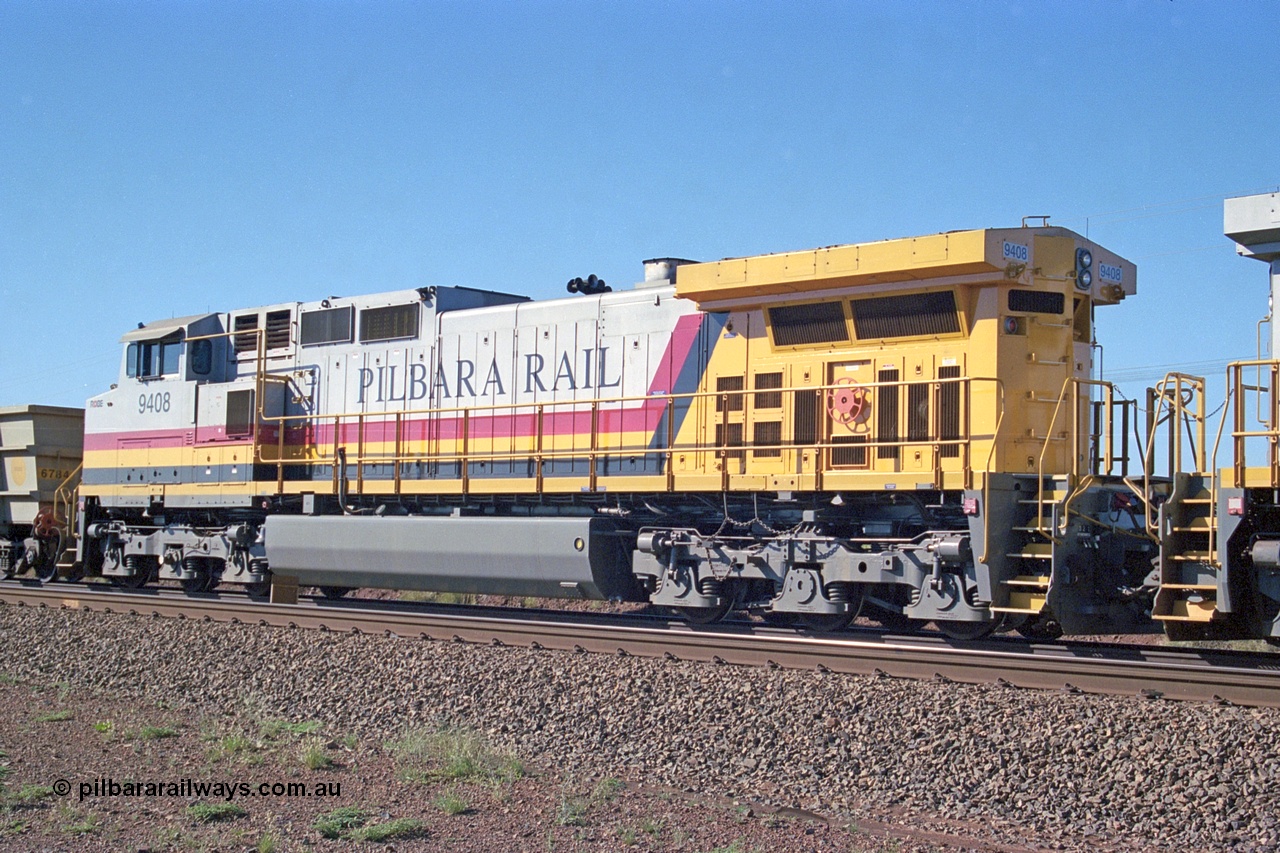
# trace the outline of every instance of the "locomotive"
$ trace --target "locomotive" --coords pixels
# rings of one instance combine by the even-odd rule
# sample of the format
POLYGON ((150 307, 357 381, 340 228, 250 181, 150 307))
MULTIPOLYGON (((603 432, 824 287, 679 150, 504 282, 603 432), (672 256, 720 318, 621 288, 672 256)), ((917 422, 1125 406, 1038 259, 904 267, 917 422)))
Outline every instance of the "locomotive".
POLYGON ((171 579, 193 594, 230 583, 263 595, 273 581, 315 586, 334 597, 356 587, 646 602, 707 625, 737 610, 820 632, 841 630, 860 614, 897 629, 930 622, 963 640, 1014 628, 1029 636, 1122 632, 1157 617, 1172 636, 1280 636, 1279 591, 1259 580, 1270 547, 1248 543, 1249 562, 1234 568, 1216 559, 1217 499, 1269 506, 1264 493, 1217 489, 1204 458, 1203 380, 1173 374, 1148 394, 1146 416, 1093 374, 1094 311, 1136 294, 1135 265, 1069 229, 1024 224, 700 263, 674 258, 646 260, 644 281, 616 292, 594 276, 569 281, 569 297, 538 302, 504 292, 444 286, 274 305, 144 323, 124 335, 118 383, 87 402, 77 501, 0 543, 0 567, 12 574, 25 561, 52 580, 47 543, 53 525, 67 542, 63 574, 99 576, 128 588, 171 579), (1164 473, 1153 450, 1171 449, 1164 473))

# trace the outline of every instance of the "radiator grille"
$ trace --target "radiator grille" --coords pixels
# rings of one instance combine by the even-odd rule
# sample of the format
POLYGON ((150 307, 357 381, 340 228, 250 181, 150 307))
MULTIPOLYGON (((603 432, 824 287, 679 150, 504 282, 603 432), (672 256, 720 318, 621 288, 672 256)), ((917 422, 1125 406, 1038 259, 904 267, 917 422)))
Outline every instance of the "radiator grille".
POLYGON ((1008 296, 1008 306, 1010 311, 1029 312, 1062 315, 1065 309, 1065 299, 1064 294, 1051 292, 1022 290, 1010 290, 1008 296))
POLYGON ((744 387, 744 377, 740 376, 717 377, 716 388, 717 393, 716 402, 716 412, 726 412, 743 411, 744 405, 743 395, 739 393, 732 393, 726 394, 722 392, 741 392, 744 387))
POLYGON ((744 450, 732 448, 741 448, 743 443, 743 424, 716 424, 715 443, 718 448, 727 447, 726 458, 735 459, 744 459, 744 450), (726 439, 726 426, 727 428, 727 442, 726 439))
POLYGON ((907 417, 907 441, 922 442, 929 440, 929 399, 930 385, 926 383, 913 383, 908 386, 907 417))
POLYGON ((820 420, 819 392, 810 390, 801 390, 793 392, 793 444, 804 446, 813 445, 818 442, 818 427, 820 420))
POLYGON ((302 313, 300 320, 300 342, 303 346, 337 342, 350 342, 352 338, 352 325, 353 307, 347 306, 337 308, 302 313))
MULTIPOLYGON (((954 441, 960 438, 960 424, 961 382, 950 382, 941 385, 939 395, 939 417, 940 439, 954 441)), ((955 379, 960 377, 961 371, 958 365, 939 367, 938 372, 938 379, 955 379)), ((944 445, 940 452, 941 457, 946 458, 958 457, 960 452, 959 445, 944 445)))
MULTIPOLYGON (((899 415, 898 410, 900 393, 897 384, 878 387, 878 404, 876 408, 877 432, 877 442, 896 442, 899 438, 899 415)), ((882 446, 877 449, 877 459, 897 459, 899 455, 899 448, 895 446, 882 446)), ((900 372, 895 368, 880 370, 877 375, 877 382, 897 382, 900 372)))
POLYGON ((867 463, 867 453, 865 445, 867 440, 865 436, 834 436, 831 441, 834 446, 831 452, 831 462, 834 467, 865 467, 867 463))
POLYGON ((781 456, 781 422, 758 422, 754 424, 753 437, 753 443, 755 447, 752 452, 753 457, 764 458, 776 458, 781 456))
POLYGON ((775 345, 783 346, 849 342, 848 331, 842 304, 838 302, 828 302, 770 308, 768 312, 775 345))
POLYGON ((408 304, 366 309, 361 311, 359 320, 360 328, 360 343, 417 337, 420 311, 418 302, 408 304))
POLYGON ((756 409, 780 409, 782 405, 782 391, 769 391, 763 389, 780 389, 782 385, 782 372, 756 374, 754 378, 754 387, 756 391, 754 398, 754 405, 756 409))
POLYGON ((937 291, 927 293, 853 300, 852 305, 856 334, 859 339, 869 339, 954 334, 961 331, 953 291, 937 291))

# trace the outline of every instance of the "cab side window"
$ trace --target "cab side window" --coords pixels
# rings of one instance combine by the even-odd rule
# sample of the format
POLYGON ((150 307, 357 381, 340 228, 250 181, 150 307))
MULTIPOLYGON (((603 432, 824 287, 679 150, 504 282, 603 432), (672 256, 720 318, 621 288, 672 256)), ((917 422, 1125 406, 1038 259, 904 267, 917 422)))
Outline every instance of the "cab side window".
POLYGON ((173 336, 162 340, 133 342, 129 344, 126 371, 128 377, 141 379, 177 374, 182 344, 181 336, 173 336))
POLYGON ((213 348, 212 341, 208 339, 192 341, 189 346, 189 360, 191 372, 198 376, 206 376, 212 372, 213 362, 213 348))

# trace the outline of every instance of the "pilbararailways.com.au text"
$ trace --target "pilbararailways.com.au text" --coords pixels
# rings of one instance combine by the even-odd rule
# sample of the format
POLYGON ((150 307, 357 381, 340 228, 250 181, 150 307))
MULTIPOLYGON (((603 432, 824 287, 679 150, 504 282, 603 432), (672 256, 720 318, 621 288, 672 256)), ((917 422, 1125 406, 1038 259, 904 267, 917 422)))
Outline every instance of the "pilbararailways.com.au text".
MULTIPOLYGON (((239 798, 262 797, 303 797, 334 798, 341 795, 341 782, 336 781, 315 783, 297 782, 265 782, 258 784, 234 780, 228 781, 207 781, 185 778, 175 781, 148 781, 130 780, 121 782, 109 777, 78 782, 78 799, 116 797, 134 797, 147 798, 170 797, 217 799, 229 801, 239 798)), ((71 791, 71 782, 60 778, 53 786, 55 793, 66 797, 71 791)))

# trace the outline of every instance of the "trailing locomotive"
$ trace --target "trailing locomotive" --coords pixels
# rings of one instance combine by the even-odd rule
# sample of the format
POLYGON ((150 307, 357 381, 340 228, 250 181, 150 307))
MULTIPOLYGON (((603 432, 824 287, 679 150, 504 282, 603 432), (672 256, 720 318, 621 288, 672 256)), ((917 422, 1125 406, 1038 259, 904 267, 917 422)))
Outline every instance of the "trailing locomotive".
POLYGON ((1069 230, 1023 225, 702 263, 666 258, 646 262, 645 282, 614 292, 594 277, 571 281, 569 298, 536 302, 502 292, 436 287, 185 317, 143 325, 125 335, 119 382, 87 403, 82 475, 73 526, 75 571, 134 587, 167 578, 194 592, 231 582, 260 592, 285 578, 330 591, 369 587, 653 602, 705 624, 740 609, 821 631, 839 630, 860 613, 896 627, 931 621, 951 636, 967 639, 1010 627, 1031 635, 1124 631, 1155 616, 1185 635, 1188 624, 1251 636, 1275 636, 1277 627, 1237 614, 1269 593, 1234 578, 1235 601, 1171 571, 1173 517, 1202 501, 1204 486, 1176 470, 1157 477, 1151 450, 1161 429, 1181 448, 1196 389, 1174 376, 1151 395, 1144 441, 1129 441, 1138 410, 1092 376, 1093 311, 1136 293, 1134 264, 1069 230))

